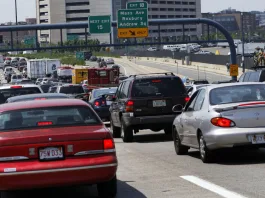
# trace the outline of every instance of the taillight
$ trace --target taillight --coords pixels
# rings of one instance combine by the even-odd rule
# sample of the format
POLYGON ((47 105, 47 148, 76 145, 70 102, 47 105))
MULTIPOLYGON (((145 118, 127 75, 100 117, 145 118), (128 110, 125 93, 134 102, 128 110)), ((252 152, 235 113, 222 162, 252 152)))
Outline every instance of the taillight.
POLYGON ((18 86, 14 85, 16 86, 12 86, 9 88, 16 88, 14 89, 18 88, 22 88, 22 86, 18 86))
POLYGON ((111 139, 105 139, 103 140, 103 144, 104 150, 106 150, 115 149, 115 145, 113 140, 111 139))
POLYGON ((219 127, 234 127, 235 125, 235 124, 232 120, 225 118, 219 117, 215 117, 217 118, 212 118, 211 121, 212 124, 219 127))
POLYGON ((185 97, 185 102, 188 102, 190 99, 190 97, 185 97))
POLYGON ((129 100, 129 101, 126 102, 126 106, 125 111, 128 112, 133 112, 134 101, 129 100))
POLYGON ((94 104, 95 106, 99 107, 100 106, 100 102, 99 101, 95 101, 94 104))
POLYGON ((43 126, 52 125, 54 123, 50 121, 44 121, 42 122, 38 122, 37 125, 39 126, 43 126))

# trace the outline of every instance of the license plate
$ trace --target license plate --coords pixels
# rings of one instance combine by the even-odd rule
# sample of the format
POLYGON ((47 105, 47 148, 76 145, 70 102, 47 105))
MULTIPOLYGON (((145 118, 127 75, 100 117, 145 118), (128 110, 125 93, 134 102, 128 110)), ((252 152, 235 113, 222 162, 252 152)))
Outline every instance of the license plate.
POLYGON ((252 144, 265 144, 265 135, 253 135, 251 136, 250 136, 252 144))
POLYGON ((162 107, 166 106, 166 101, 164 100, 154 100, 153 103, 153 107, 162 107))
POLYGON ((61 147, 49 147, 45 148, 39 149, 39 156, 40 160, 50 160, 63 159, 64 157, 63 152, 63 148, 61 147))

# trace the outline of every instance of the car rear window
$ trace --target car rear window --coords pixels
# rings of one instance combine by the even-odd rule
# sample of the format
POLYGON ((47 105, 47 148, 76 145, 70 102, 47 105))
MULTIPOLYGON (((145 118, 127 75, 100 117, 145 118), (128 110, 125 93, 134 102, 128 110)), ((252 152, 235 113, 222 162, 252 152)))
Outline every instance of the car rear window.
POLYGON ((112 94, 116 93, 117 88, 113 88, 109 89, 100 89, 94 90, 93 98, 96 98, 102 95, 108 94, 112 94))
POLYGON ((136 80, 133 84, 131 96, 134 97, 161 97, 159 96, 166 97, 179 96, 185 94, 186 90, 184 85, 181 79, 175 77, 173 78, 166 78, 146 79, 140 79, 136 80))
POLYGON ((0 91, 0 104, 6 103, 5 102, 8 98, 21 95, 36 94, 41 93, 40 89, 37 87, 27 87, 23 88, 18 88, 2 89, 0 91))
POLYGON ((68 97, 58 96, 53 96, 49 97, 36 97, 22 98, 16 100, 12 100, 11 102, 9 100, 9 103, 13 102, 19 102, 26 101, 41 100, 56 99, 65 99, 68 97))
POLYGON ((68 107, 51 107, 31 109, 25 109, 5 112, 0 114, 0 130, 21 130, 25 129, 55 127, 74 126, 95 125, 101 123, 99 119, 93 111, 89 107, 83 106, 70 106, 68 107))
POLYGON ((252 85, 245 85, 231 86, 219 88, 216 88, 210 91, 210 101, 211 105, 227 104, 231 103, 235 103, 253 101, 264 101, 265 99, 265 85, 260 84, 252 85))
POLYGON ((60 89, 60 93, 69 94, 76 94, 85 93, 83 87, 81 86, 64 86, 66 87, 61 87, 60 89))

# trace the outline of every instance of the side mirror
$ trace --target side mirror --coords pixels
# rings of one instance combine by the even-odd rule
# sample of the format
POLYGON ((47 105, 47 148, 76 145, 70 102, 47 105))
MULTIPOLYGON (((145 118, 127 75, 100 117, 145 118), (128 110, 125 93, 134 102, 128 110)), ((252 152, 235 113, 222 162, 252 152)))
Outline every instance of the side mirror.
POLYGON ((175 113, 182 113, 183 111, 183 106, 179 104, 174 106, 173 105, 172 111, 175 113))

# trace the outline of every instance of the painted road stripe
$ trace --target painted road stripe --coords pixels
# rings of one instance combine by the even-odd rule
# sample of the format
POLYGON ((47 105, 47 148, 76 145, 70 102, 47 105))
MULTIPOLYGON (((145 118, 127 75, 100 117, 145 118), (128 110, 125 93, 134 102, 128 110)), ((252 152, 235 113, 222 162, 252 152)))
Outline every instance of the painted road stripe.
POLYGON ((223 197, 228 198, 247 198, 239 194, 228 190, 224 188, 214 184, 207 181, 194 176, 180 176, 181 178, 186 180, 201 187, 217 194, 223 197))

